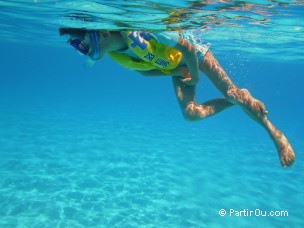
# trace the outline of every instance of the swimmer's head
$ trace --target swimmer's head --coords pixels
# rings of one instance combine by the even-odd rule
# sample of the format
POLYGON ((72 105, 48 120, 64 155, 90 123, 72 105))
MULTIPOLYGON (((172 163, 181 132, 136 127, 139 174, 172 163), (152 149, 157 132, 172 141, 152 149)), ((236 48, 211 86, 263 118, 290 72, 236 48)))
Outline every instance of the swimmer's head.
POLYGON ((59 31, 60 35, 69 35, 70 37, 68 41, 68 43, 76 49, 80 54, 89 56, 91 59, 96 60, 101 59, 104 53, 101 51, 100 38, 100 33, 99 31, 83 29, 65 28, 60 28, 59 31))

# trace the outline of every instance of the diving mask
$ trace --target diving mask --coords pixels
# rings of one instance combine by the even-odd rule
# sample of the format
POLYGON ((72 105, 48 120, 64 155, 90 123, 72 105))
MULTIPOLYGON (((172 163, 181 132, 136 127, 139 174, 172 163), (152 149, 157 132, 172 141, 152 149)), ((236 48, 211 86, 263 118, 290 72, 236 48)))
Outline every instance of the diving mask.
MULTIPOLYGON (((88 53, 90 50, 90 45, 86 40, 74 39, 69 41, 70 45, 72 46, 83 55, 88 55, 88 53)), ((98 32, 94 31, 90 32, 89 33, 90 39, 92 46, 93 51, 92 56, 89 56, 94 60, 98 60, 100 53, 99 43, 99 39, 98 32)))

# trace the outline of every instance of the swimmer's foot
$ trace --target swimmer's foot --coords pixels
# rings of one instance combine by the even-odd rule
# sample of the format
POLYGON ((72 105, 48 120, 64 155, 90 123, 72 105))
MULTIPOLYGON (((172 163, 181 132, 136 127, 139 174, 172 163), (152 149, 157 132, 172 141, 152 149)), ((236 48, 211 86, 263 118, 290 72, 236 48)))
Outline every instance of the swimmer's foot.
POLYGON ((285 136, 279 131, 280 130, 275 129, 273 134, 273 138, 278 151, 279 157, 281 164, 283 167, 284 168, 291 166, 294 163, 295 159, 295 155, 293 150, 285 136))
POLYGON ((293 150, 291 146, 286 138, 283 133, 276 128, 269 120, 265 117, 263 121, 263 125, 268 132, 274 143, 277 149, 279 157, 281 164, 284 168, 292 166, 295 160, 295 155, 293 150))
POLYGON ((276 148, 277 148, 281 164, 285 168, 290 166, 294 163, 295 159, 295 155, 292 148, 289 143, 285 136, 277 129, 273 126, 266 116, 269 113, 266 109, 264 104, 260 101, 252 97, 248 90, 244 89, 232 88, 227 92, 230 97, 232 97, 235 102, 232 101, 233 103, 238 105, 252 118, 260 124, 267 130, 275 144, 276 148))

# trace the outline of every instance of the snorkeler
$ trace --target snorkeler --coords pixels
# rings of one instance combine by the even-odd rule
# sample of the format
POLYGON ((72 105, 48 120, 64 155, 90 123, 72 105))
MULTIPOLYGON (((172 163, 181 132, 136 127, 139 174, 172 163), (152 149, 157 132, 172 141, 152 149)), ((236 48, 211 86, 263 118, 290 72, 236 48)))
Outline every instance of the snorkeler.
POLYGON ((234 105, 240 106, 248 116, 265 128, 277 148, 281 164, 284 168, 292 165, 295 159, 293 150, 285 136, 270 122, 266 116, 267 112, 263 103, 258 100, 253 98, 249 92, 245 89, 240 89, 233 83, 209 50, 210 45, 195 35, 185 32, 180 33, 176 31, 167 32, 151 33, 132 31, 121 32, 117 31, 76 29, 72 28, 59 28, 60 35, 70 35, 69 43, 81 53, 88 56, 94 60, 98 60, 102 58, 104 54, 107 54, 117 63, 127 68, 138 72, 145 76, 164 76, 168 75, 172 76, 174 90, 183 115, 186 120, 193 121, 200 120, 216 114, 225 109, 234 105), (199 70, 208 78, 224 97, 211 100, 201 104, 197 104, 195 96, 195 91, 196 85, 200 79, 199 70))

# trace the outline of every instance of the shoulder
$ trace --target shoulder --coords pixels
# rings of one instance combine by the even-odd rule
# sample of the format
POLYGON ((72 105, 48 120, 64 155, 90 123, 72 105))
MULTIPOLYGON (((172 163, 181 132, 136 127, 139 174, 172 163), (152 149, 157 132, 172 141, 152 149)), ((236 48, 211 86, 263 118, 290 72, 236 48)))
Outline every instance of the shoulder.
POLYGON ((179 32, 177 31, 165 31, 163 32, 151 33, 151 36, 157 40, 157 42, 167 45, 171 47, 173 47, 177 44, 179 37, 179 32))

